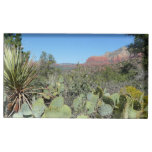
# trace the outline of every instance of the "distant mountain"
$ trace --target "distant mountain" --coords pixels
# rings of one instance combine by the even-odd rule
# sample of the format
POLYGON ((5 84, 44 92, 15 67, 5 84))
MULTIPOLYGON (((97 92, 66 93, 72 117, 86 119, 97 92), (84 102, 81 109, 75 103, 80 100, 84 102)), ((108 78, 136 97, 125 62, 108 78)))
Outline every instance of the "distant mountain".
POLYGON ((112 64, 116 63, 129 59, 130 53, 128 51, 127 47, 123 47, 119 49, 112 52, 107 52, 102 56, 92 56, 87 59, 85 64, 89 65, 92 64, 90 65, 94 64, 96 65, 100 64, 98 65, 112 64))
MULTIPOLYGON (((85 63, 79 65, 87 66, 85 65, 89 66, 96 65, 94 66, 99 65, 99 66, 102 65, 115 64, 129 59, 131 58, 130 55, 129 50, 128 52, 127 46, 126 48, 125 46, 121 48, 112 52, 106 52, 104 55, 100 56, 92 56, 87 59, 85 63)), ((76 68, 76 65, 78 64, 70 63, 61 63, 59 64, 54 64, 54 66, 59 68, 61 69, 65 69, 67 70, 76 68)))

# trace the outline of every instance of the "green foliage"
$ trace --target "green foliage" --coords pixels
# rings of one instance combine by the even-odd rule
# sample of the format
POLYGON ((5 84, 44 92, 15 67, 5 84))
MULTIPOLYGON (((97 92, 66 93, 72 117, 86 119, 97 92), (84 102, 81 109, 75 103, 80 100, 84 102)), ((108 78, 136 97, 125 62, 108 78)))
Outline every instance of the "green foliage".
POLYGON ((148 107, 148 96, 144 96, 143 99, 144 105, 144 109, 147 105, 148 107))
POLYGON ((44 51, 42 51, 42 53, 40 57, 40 74, 39 72, 40 75, 48 78, 48 74, 52 74, 52 73, 54 69, 51 65, 56 62, 54 58, 51 54, 48 54, 44 51))
POLYGON ((130 44, 128 47, 129 50, 131 54, 135 55, 134 56, 138 54, 138 53, 142 53, 143 55, 143 62, 144 68, 147 72, 148 68, 148 39, 149 35, 147 34, 133 34, 134 38, 134 43, 130 44))
POLYGON ((113 107, 114 106, 114 102, 113 101, 110 97, 104 96, 102 98, 103 102, 112 106, 113 107))
POLYGON ((141 117, 142 113, 142 111, 137 111, 130 107, 128 110, 128 118, 131 119, 139 119, 141 117))
POLYGON ((103 96, 103 92, 102 88, 98 87, 97 87, 94 94, 99 95, 99 99, 100 98, 103 96))
POLYGON ((30 87, 31 82, 34 80, 37 74, 37 65, 29 61, 27 57, 26 62, 25 59, 23 55, 20 50, 12 49, 5 47, 4 50, 4 85, 5 91, 10 98, 10 99, 14 105, 13 111, 9 114, 11 115, 14 112, 18 112, 22 103, 26 101, 29 106, 29 99, 27 95, 29 95, 29 90, 33 90, 30 87))
POLYGON ((112 115, 113 111, 113 109, 111 105, 107 104, 103 104, 99 109, 100 110, 98 110, 101 116, 103 117, 107 117, 112 115))
POLYGON ((61 95, 60 97, 57 97, 53 100, 52 101, 49 107, 49 108, 54 110, 59 109, 64 105, 64 99, 61 95))
POLYGON ((143 95, 143 93, 139 90, 132 86, 127 86, 123 88, 120 90, 120 92, 121 94, 128 95, 133 98, 133 99, 138 101, 143 99, 141 98, 143 95))
POLYGON ((64 100, 63 97, 58 97, 54 99, 50 105, 49 108, 46 108, 44 113, 42 117, 45 118, 70 118, 72 115, 71 108, 68 106, 64 104, 64 100))
POLYGON ((93 102, 89 101, 87 101, 85 107, 86 113, 89 115, 93 113, 94 111, 95 113, 95 108, 96 106, 93 102))
POLYGON ((85 110, 88 115, 89 115, 95 112, 97 107, 97 103, 99 98, 99 95, 95 95, 92 93, 88 93, 87 96, 87 100, 89 101, 86 101, 85 110))
POLYGON ((122 110, 124 109, 127 102, 127 99, 125 95, 120 95, 119 102, 120 100, 119 105, 119 107, 120 111, 124 111, 122 110))
POLYGON ((85 103, 83 99, 84 97, 84 96, 82 93, 81 95, 77 97, 77 98, 73 100, 73 105, 71 106, 75 109, 73 110, 78 113, 79 111, 79 114, 82 110, 83 111, 85 103))
POLYGON ((72 113, 71 110, 72 109, 68 106, 66 105, 63 105, 60 111, 62 113, 61 117, 66 118, 70 118, 72 113))
POLYGON ((42 98, 38 98, 32 105, 32 112, 34 116, 34 117, 38 118, 41 117, 46 107, 42 98))
POLYGON ((57 89, 59 92, 63 92, 64 90, 64 84, 62 83, 57 83, 57 89))
POLYGON ((58 110, 52 109, 54 110, 46 109, 46 110, 43 116, 41 117, 46 118, 70 118, 71 116, 71 110, 69 106, 65 105, 64 105, 59 109, 58 110))
POLYGON ((71 98, 74 99, 81 94, 87 95, 86 94, 92 91, 91 88, 91 86, 92 82, 91 77, 90 77, 86 74, 82 72, 80 73, 77 71, 71 71, 71 73, 66 73, 64 77, 66 78, 65 83, 65 84, 68 89, 68 96, 69 96, 73 97, 71 98))
POLYGON ((9 90, 12 91, 20 89, 25 89, 35 77, 36 75, 37 69, 35 64, 29 64, 31 63, 27 60, 25 63, 21 52, 20 51, 15 49, 11 50, 9 48, 5 48, 4 53, 4 82, 5 90, 9 90))
MULTIPOLYGON (((143 105, 147 102, 147 97, 142 96, 139 98, 144 98, 145 102, 144 104, 143 99, 139 99, 143 102, 135 101, 130 95, 126 95, 115 93, 110 96, 102 96, 102 98, 99 98, 99 95, 96 95, 90 92, 86 95, 82 94, 75 99, 74 98, 72 106, 73 110, 69 106, 64 104, 64 98, 61 96, 57 97, 51 101, 50 105, 47 107, 44 103, 43 99, 39 98, 33 102, 32 107, 32 111, 30 110, 28 105, 26 103, 22 105, 21 110, 13 115, 14 118, 31 117, 35 117, 52 118, 104 118, 121 118, 132 119, 143 118, 147 118, 147 107, 143 105)), ((45 93, 49 93, 49 90, 46 90, 45 93)))
POLYGON ((118 105, 120 100, 119 101, 120 96, 119 93, 115 93, 110 96, 114 103, 114 106, 117 106, 118 105))
POLYGON ((23 103, 25 104, 22 104, 20 111, 23 115, 24 116, 31 116, 32 114, 31 108, 30 110, 28 103, 27 105, 27 103, 23 103))
POLYGON ((139 111, 140 111, 142 107, 141 106, 140 102, 136 101, 133 103, 133 109, 139 111))
POLYGON ((103 72, 103 76, 106 81, 110 81, 112 78, 114 73, 112 69, 110 67, 106 67, 106 68, 103 72))
POLYGON ((19 113, 15 113, 13 116, 13 118, 23 118, 23 116, 22 112, 17 112, 19 113))
POLYGON ((97 107, 101 107, 102 105, 102 101, 100 99, 97 104, 97 107))
POLYGON ((105 92, 104 97, 110 97, 110 93, 106 93, 105 92))
POLYGON ((130 70, 135 68, 135 66, 131 63, 125 63, 120 69, 121 73, 124 74, 128 74, 130 70))
POLYGON ((85 119, 90 118, 86 115, 85 115, 81 114, 83 115, 78 115, 77 118, 81 119, 85 119))
POLYGON ((13 48, 21 50, 22 48, 22 44, 21 43, 22 39, 21 34, 16 34, 11 33, 7 34, 4 34, 4 42, 5 46, 10 46, 8 47, 13 48))
POLYGON ((143 103, 141 103, 138 101, 134 101, 134 99, 130 96, 128 96, 126 97, 127 101, 123 109, 122 116, 122 118, 131 119, 132 119, 147 118, 147 114, 143 106, 143 103))
POLYGON ((128 110, 128 118, 131 119, 136 119, 137 118, 137 114, 136 110, 135 110, 131 108, 128 110))
POLYGON ((63 76, 60 76, 59 79, 59 83, 63 83, 64 81, 64 80, 63 76))
POLYGON ((50 54, 47 54, 47 53, 43 51, 37 64, 39 65, 39 72, 37 77, 38 78, 34 80, 32 84, 37 87, 46 87, 53 81, 49 80, 53 78, 50 76, 56 77, 55 74, 57 73, 58 75, 59 71, 58 70, 54 68, 53 64, 57 62, 55 61, 54 57, 50 54))
POLYGON ((99 98, 99 96, 97 95, 92 94, 94 93, 88 93, 87 96, 87 100, 94 104, 97 104, 97 102, 99 98))
MULTIPOLYGON (((43 91, 43 95, 42 96, 46 95, 55 94, 60 96, 56 96, 53 100, 49 98, 51 101, 50 105, 47 108, 42 98, 40 98, 34 101, 32 107, 32 115, 26 115, 31 117, 31 116, 35 117, 52 118, 105 118, 124 118, 128 119, 143 118, 147 118, 148 114, 147 109, 147 97, 142 95, 139 91, 135 91, 141 95, 138 101, 137 100, 135 101, 137 98, 136 92, 135 94, 126 87, 125 90, 123 89, 120 90, 120 95, 119 93, 115 93, 111 95, 105 90, 101 92, 103 93, 101 98, 99 98, 100 94, 100 90, 98 88, 96 92, 92 91, 95 93, 90 92, 87 94, 81 94, 74 99, 71 106, 65 105, 64 100, 64 99, 61 95, 63 93, 58 91, 58 88, 62 84, 64 83, 64 79, 60 76, 58 80, 52 87, 51 85, 46 89, 43 91), (58 92, 57 94, 55 93, 55 89, 57 93, 58 92)), ((12 116, 14 117, 25 117, 25 113, 24 116, 20 111, 15 115, 12 116)), ((128 87, 131 88, 132 90, 132 87, 128 87)))
POLYGON ((63 106, 59 109, 58 110, 54 110, 46 109, 42 117, 45 118, 70 118, 71 116, 71 110, 69 106, 65 105, 63 106))
POLYGON ((42 94, 45 99, 49 100, 50 98, 50 96, 44 93, 42 94))

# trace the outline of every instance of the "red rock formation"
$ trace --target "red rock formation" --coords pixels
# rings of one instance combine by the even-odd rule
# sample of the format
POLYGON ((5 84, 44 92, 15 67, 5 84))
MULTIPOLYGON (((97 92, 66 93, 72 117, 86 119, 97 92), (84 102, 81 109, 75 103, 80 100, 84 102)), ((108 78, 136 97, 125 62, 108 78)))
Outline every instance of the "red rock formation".
MULTIPOLYGON (((86 66, 90 67, 91 66, 96 66, 103 67, 99 65, 104 65, 113 64, 126 60, 129 58, 130 58, 130 54, 127 49, 127 47, 123 47, 115 51, 111 52, 107 52, 102 56, 93 56, 88 58, 84 64, 79 64, 82 66, 86 66)), ((54 66, 58 67, 62 66, 60 67, 68 67, 75 68, 76 66, 76 64, 67 64, 63 63, 65 64, 54 64, 54 66)), ((141 56, 141 54, 137 55, 140 56, 141 56)))
POLYGON ((94 64, 92 65, 98 64, 96 65, 101 64, 101 65, 110 64, 117 63, 128 59, 129 57, 129 53, 126 47, 123 47, 113 52, 107 52, 102 56, 93 56, 88 58, 85 64, 92 64, 90 65, 94 64))
POLYGON ((108 62, 108 58, 104 56, 93 56, 89 58, 88 57, 87 62, 91 63, 95 63, 96 62, 97 63, 98 62, 102 63, 103 61, 103 63, 108 62))

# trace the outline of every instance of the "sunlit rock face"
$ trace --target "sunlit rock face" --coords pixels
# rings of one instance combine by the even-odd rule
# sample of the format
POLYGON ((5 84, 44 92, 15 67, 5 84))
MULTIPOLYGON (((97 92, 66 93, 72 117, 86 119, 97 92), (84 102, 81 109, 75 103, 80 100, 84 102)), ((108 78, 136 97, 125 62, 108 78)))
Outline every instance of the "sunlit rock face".
POLYGON ((85 64, 104 64, 102 65, 107 64, 111 64, 120 62, 128 59, 130 55, 127 49, 127 47, 123 47, 113 52, 107 52, 102 56, 93 56, 88 58, 85 64))

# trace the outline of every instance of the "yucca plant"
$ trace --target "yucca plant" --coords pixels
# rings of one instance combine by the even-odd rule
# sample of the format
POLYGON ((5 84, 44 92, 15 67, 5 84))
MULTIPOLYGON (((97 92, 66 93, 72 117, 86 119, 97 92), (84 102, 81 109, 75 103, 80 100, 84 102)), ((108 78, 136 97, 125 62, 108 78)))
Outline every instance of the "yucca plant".
POLYGON ((7 107, 11 107, 11 111, 8 117, 10 117, 14 112, 18 112, 20 110, 21 106, 25 101, 29 106, 31 108, 29 97, 30 97, 30 92, 32 88, 30 85, 30 84, 34 78, 35 79, 37 75, 37 67, 36 63, 29 61, 29 58, 25 56, 21 50, 17 50, 14 48, 4 47, 4 89, 9 98, 9 106, 7 107))

